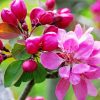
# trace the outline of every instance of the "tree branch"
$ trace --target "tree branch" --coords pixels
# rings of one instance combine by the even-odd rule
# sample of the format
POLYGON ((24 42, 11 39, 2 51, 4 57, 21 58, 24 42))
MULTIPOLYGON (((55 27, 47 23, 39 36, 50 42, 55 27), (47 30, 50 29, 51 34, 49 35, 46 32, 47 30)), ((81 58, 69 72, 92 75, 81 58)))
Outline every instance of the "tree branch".
POLYGON ((20 97, 19 100, 25 100, 25 99, 31 90, 34 84, 35 84, 34 81, 35 80, 31 80, 27 85, 24 91, 20 97))

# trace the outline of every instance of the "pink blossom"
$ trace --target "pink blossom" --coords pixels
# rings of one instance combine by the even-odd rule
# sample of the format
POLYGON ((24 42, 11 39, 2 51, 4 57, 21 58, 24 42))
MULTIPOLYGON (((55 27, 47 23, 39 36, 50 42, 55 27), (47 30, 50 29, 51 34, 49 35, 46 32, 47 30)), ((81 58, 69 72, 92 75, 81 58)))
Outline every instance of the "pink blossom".
POLYGON ((59 75, 61 78, 57 85, 55 92, 56 95, 58 100, 63 100, 69 88, 69 87, 71 83, 75 94, 77 98, 77 100, 86 100, 87 95, 95 96, 97 95, 97 91, 93 84, 92 85, 91 80, 100 78, 100 67, 99 69, 100 63, 100 56, 97 55, 100 55, 100 46, 97 48, 96 48, 99 41, 97 42, 95 42, 91 34, 90 34, 93 29, 94 28, 90 28, 86 31, 84 33, 80 25, 78 25, 80 24, 76 25, 74 32, 72 31, 71 31, 67 33, 63 30, 60 30, 58 34, 59 34, 58 38, 58 42, 59 50, 56 52, 50 51, 52 52, 44 52, 42 53, 40 59, 41 57, 41 62, 45 68, 52 70, 60 68, 59 69, 59 75), (97 63, 94 62, 98 61, 97 62, 97 63))
POLYGON ((27 14, 27 10, 26 6, 24 2, 24 0, 13 0, 13 2, 11 4, 11 10, 15 15, 19 21, 23 21, 25 18, 27 14))

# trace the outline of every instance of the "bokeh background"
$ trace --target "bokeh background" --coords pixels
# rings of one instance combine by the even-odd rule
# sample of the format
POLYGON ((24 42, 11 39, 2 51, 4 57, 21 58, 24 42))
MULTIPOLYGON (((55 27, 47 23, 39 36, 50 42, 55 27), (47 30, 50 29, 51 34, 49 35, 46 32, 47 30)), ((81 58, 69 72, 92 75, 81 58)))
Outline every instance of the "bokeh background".
MULTIPOLYGON (((91 26, 95 27, 94 31, 92 33, 94 37, 96 40, 100 40, 100 28, 99 28, 97 23, 94 21, 93 16, 94 16, 90 9, 91 4, 92 4, 97 0, 56 0, 56 9, 66 7, 70 8, 75 17, 74 21, 73 22, 66 30, 71 30, 71 29, 73 30, 76 23, 79 23, 86 27, 86 28, 91 26)), ((31 93, 30 91, 29 96, 35 97, 36 96, 43 96, 47 99, 45 100, 57 100, 55 96, 55 92, 54 94, 55 87, 58 81, 58 79, 54 80, 49 79, 39 84, 37 84, 33 87, 31 93)), ((42 5, 40 5, 38 0, 24 0, 27 6, 28 12, 26 20, 29 26, 29 28, 31 28, 30 24, 29 15, 32 8, 40 6, 42 5)), ((11 86, 10 89, 13 95, 14 99, 14 100, 18 100, 19 95, 22 93, 27 83, 22 83, 20 87, 11 86)), ((92 97, 88 96, 87 99, 88 100, 100 100, 100 80, 95 80, 94 83, 96 86, 98 90, 98 94, 97 97, 92 97)), ((14 59, 12 58, 10 58, 4 61, 3 62, 0 66, 0 70, 2 71, 2 78, 4 73, 9 63, 10 64, 14 59)), ((3 8, 9 8, 10 2, 13 0, 0 0, 0 13, 3 8)), ((76 100, 73 92, 73 91, 71 86, 65 98, 65 100, 76 100)), ((39 28, 34 31, 36 35, 40 35, 41 34, 43 30, 43 26, 40 26, 39 28)), ((6 42, 5 40, 5 44, 9 49, 14 42, 10 42, 10 45, 7 40, 6 42)), ((2 89, 1 89, 3 85, 1 86, 0 87, 0 96, 2 93, 2 89)), ((39 1, 45 2, 45 0, 41 0, 39 1)), ((5 98, 4 100, 6 100, 5 98)), ((5 96, 6 98, 6 95, 5 96)))

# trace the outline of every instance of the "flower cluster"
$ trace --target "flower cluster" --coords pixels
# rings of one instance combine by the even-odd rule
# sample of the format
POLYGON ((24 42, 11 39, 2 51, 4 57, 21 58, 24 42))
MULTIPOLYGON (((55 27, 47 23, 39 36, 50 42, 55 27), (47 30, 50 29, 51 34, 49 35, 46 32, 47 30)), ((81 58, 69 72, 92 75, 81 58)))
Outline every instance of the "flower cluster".
MULTIPOLYGON (((70 84, 72 85, 75 94, 77 98, 77 100, 86 100, 87 95, 95 96, 97 95, 97 91, 91 81, 92 80, 100 78, 100 45, 99 47, 100 42, 98 41, 94 41, 93 37, 90 32, 94 31, 92 27, 87 30, 84 32, 80 24, 77 24, 74 31, 65 32, 67 31, 63 30, 71 23, 73 19, 73 15, 70 10, 70 9, 66 8, 62 8, 55 11, 54 9, 55 5, 55 0, 47 0, 45 4, 46 5, 46 9, 38 7, 37 8, 33 8, 31 12, 30 13, 30 17, 32 29, 30 33, 28 27, 28 26, 25 20, 25 19, 27 15, 27 9, 24 0, 13 0, 10 7, 12 9, 3 9, 1 13, 1 17, 3 21, 4 22, 11 26, 16 27, 16 29, 20 31, 20 36, 18 36, 23 38, 20 42, 25 48, 25 52, 30 55, 29 58, 25 59, 24 60, 21 66, 25 74, 26 73, 34 73, 38 68, 38 62, 42 64, 44 69, 46 69, 47 73, 49 73, 53 71, 56 71, 60 77, 61 78, 59 82, 56 87, 55 93, 57 97, 58 100, 63 100, 69 88, 70 84), (33 36, 33 31, 39 26, 44 26, 46 27, 43 32, 44 33, 40 36, 33 36)), ((44 98, 40 99, 34 98, 34 99, 30 97, 31 98, 26 100, 44 100, 44 98)), ((1 41, 0 43, 0 49, 4 48, 3 47, 3 45, 1 41)), ((19 48, 15 48, 18 49, 19 51, 19 48)))

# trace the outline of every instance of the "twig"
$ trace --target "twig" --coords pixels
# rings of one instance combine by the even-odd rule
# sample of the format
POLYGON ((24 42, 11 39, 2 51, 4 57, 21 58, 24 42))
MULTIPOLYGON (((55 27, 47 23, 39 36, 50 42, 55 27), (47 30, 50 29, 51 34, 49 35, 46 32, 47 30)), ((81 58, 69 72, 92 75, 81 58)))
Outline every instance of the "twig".
POLYGON ((34 85, 34 80, 31 80, 27 85, 24 91, 20 97, 19 100, 25 100, 25 99, 31 90, 34 85))

